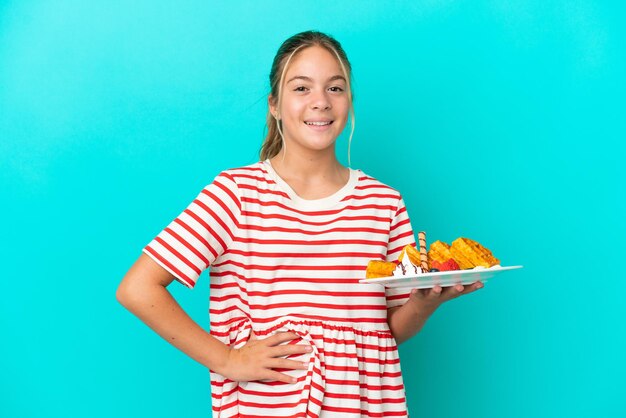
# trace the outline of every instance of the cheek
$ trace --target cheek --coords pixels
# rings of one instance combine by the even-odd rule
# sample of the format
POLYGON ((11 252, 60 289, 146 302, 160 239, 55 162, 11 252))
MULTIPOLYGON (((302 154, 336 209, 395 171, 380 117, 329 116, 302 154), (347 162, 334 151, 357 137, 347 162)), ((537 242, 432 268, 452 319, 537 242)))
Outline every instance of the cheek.
POLYGON ((335 105, 335 109, 340 111, 342 113, 349 114, 350 104, 348 99, 341 99, 340 101, 339 99, 335 105))
POLYGON ((341 104, 341 110, 340 112, 343 116, 343 121, 344 123, 348 121, 349 119, 349 115, 350 107, 349 103, 346 102, 341 104))
POLYGON ((284 110, 287 112, 286 117, 287 115, 290 120, 296 121, 302 118, 304 107, 302 104, 295 102, 291 102, 290 104, 284 107, 284 110))

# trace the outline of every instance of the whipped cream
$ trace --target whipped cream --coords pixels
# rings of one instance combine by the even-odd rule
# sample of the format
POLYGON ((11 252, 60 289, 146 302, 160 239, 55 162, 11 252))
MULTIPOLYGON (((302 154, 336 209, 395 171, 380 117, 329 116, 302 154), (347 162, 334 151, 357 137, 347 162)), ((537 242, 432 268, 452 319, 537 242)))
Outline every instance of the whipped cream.
POLYGON ((422 274, 422 270, 420 266, 417 266, 412 263, 406 253, 402 258, 399 264, 397 265, 392 274, 394 277, 398 277, 410 275, 415 275, 422 274))

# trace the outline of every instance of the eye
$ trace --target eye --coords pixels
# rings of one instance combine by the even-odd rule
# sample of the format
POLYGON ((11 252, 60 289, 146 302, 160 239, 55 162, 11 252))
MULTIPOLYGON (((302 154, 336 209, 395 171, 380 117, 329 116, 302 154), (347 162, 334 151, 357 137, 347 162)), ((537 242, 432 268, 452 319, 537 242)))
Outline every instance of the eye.
POLYGON ((303 86, 299 86, 295 88, 294 91, 301 92, 306 91, 307 88, 303 86))
POLYGON ((338 86, 337 86, 330 87, 330 90, 334 92, 343 92, 344 90, 344 89, 338 86))

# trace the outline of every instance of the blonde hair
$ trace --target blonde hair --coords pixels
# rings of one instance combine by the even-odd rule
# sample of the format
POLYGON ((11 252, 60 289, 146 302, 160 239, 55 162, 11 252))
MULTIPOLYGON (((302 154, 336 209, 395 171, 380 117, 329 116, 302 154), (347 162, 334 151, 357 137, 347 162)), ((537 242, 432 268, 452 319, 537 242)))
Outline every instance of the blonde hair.
MULTIPOLYGON (((270 94, 280 110, 281 98, 281 90, 288 65, 293 57, 299 50, 314 46, 319 46, 324 48, 335 55, 341 67, 346 80, 348 97, 350 105, 351 129, 348 145, 348 166, 350 166, 350 148, 355 126, 355 120, 353 102, 354 98, 351 86, 351 67, 346 54, 338 41, 326 34, 316 31, 305 31, 292 36, 283 43, 275 55, 270 73, 270 94)), ((266 160, 277 155, 285 145, 284 137, 282 131, 282 124, 279 119, 274 117, 268 108, 266 119, 267 133, 260 152, 260 160, 266 160)))

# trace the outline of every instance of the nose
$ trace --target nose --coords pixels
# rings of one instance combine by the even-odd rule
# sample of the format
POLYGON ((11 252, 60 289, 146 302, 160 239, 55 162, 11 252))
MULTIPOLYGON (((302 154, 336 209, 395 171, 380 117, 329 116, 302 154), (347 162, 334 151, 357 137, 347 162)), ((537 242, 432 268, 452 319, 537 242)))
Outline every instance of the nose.
POLYGON ((310 105, 312 109, 319 110, 329 110, 331 107, 331 103, 325 90, 320 92, 317 92, 312 95, 310 105))

